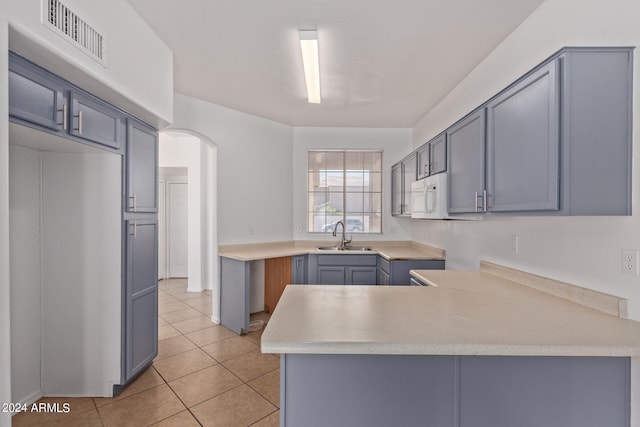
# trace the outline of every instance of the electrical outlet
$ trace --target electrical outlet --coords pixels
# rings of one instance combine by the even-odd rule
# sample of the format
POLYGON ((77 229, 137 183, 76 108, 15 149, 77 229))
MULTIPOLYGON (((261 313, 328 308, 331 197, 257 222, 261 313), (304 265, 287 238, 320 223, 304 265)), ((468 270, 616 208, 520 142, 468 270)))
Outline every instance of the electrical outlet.
POLYGON ((302 225, 300 224, 298 224, 296 228, 298 233, 301 233, 302 231, 302 225))
POLYGON ((514 234, 510 234, 512 235, 509 235, 509 244, 510 252, 514 254, 517 254, 519 249, 519 240, 518 235, 514 234))
POLYGON ((639 275, 638 264, 638 250, 622 249, 622 273, 630 275, 639 275))

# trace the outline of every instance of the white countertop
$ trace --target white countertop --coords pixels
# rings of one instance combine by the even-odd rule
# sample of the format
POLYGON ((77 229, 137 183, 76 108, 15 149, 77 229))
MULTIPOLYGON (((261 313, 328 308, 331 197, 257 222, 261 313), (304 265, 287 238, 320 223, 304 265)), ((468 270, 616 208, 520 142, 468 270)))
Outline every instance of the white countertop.
POLYGON ((582 356, 640 356, 640 323, 618 317, 523 285, 483 271, 438 271, 422 270, 414 273, 436 285, 426 287, 295 285, 287 286, 262 336, 262 351, 266 353, 329 354, 481 355, 582 356))
POLYGON ((373 242, 363 241, 357 241, 350 244, 355 247, 367 246, 373 249, 369 251, 356 251, 318 250, 318 246, 331 246, 339 243, 339 239, 330 241, 296 241, 249 244, 227 245, 219 247, 219 256, 230 258, 241 261, 247 261, 307 254, 365 254, 380 255, 389 260, 408 259, 422 259, 445 260, 444 250, 410 241, 377 241, 373 242))

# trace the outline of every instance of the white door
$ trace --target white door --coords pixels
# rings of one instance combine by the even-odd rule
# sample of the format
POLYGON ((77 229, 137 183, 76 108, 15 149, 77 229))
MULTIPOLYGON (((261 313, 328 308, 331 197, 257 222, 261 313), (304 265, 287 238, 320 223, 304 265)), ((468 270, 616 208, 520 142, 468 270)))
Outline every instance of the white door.
POLYGON ((188 258, 187 245, 188 241, 187 218, 188 211, 187 198, 187 194, 188 184, 167 182, 168 194, 167 200, 168 206, 168 251, 169 277, 174 278, 186 278, 188 275, 188 258))

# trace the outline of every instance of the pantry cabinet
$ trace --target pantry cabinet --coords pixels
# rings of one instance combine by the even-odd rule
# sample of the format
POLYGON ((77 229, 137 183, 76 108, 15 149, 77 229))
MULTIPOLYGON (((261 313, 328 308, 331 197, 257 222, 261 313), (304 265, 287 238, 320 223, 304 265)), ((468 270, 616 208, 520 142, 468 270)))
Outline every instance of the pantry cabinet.
POLYGON ((121 110, 103 101, 33 63, 11 52, 9 56, 9 118, 11 122, 122 156, 121 178, 123 183, 121 192, 122 208, 118 220, 122 225, 122 267, 117 276, 122 278, 120 285, 122 294, 121 305, 116 308, 121 319, 121 384, 113 386, 115 394, 138 374, 149 366, 157 353, 157 280, 158 230, 157 219, 158 131, 121 110))
POLYGON ((127 118, 127 196, 126 211, 131 212, 157 212, 158 152, 158 140, 157 131, 134 119, 127 118))
POLYGON ((126 346, 123 352, 125 361, 125 378, 131 378, 135 376, 149 365, 157 354, 158 348, 157 334, 158 326, 158 280, 157 271, 158 223, 156 218, 150 219, 125 221, 126 238, 125 289, 125 305, 126 313, 124 320, 125 338, 124 342, 126 346))

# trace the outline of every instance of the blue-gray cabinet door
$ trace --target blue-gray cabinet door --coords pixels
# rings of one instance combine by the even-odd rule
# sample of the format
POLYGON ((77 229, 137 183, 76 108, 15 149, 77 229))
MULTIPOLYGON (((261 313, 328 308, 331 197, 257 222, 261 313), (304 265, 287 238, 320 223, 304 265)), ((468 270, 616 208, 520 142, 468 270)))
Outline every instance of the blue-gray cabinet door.
POLYGON ((416 151, 417 159, 417 178, 421 179, 429 176, 430 170, 430 143, 427 143, 422 146, 416 151))
POLYGON ((402 192, 403 194, 402 185, 402 163, 398 163, 392 167, 391 172, 391 185, 392 189, 391 196, 391 213, 394 217, 402 214, 402 207, 403 201, 402 192))
POLYGON ((317 270, 317 284, 328 285, 345 285, 345 273, 346 267, 338 266, 319 266, 317 270))
POLYGON ((434 139, 429 143, 429 152, 430 150, 429 159, 429 175, 439 174, 437 173, 445 172, 447 167, 446 160, 446 134, 443 133, 434 139))
POLYGON ((402 197, 403 201, 402 206, 402 215, 410 215, 411 211, 411 199, 410 194, 411 188, 411 184, 417 180, 417 154, 413 152, 409 157, 402 161, 402 197))
POLYGON ((220 308, 221 324, 240 335, 244 331, 248 331, 250 318, 250 262, 237 260, 220 256, 220 281, 221 279, 220 308))
POLYGON ((123 144, 124 135, 122 131, 122 126, 123 116, 121 112, 108 104, 94 97, 75 91, 71 91, 70 96, 70 125, 69 130, 71 134, 77 137, 116 149, 121 149, 123 144))
POLYGON ((124 342, 124 380, 127 381, 149 365, 157 354, 158 346, 158 280, 157 276, 158 236, 158 224, 156 219, 145 219, 125 221, 126 239, 126 264, 125 303, 123 324, 125 333, 124 342))
POLYGON ((487 189, 490 202, 489 210, 496 212, 521 211, 559 210, 559 92, 558 61, 552 61, 536 71, 488 103, 487 108, 487 189))
POLYGON ((33 64, 10 52, 8 84, 9 88, 9 117, 20 119, 56 131, 62 131, 68 129, 65 89, 62 83, 33 64))
POLYGON ((376 285, 377 281, 377 267, 373 266, 354 266, 346 268, 346 278, 345 283, 348 285, 376 285))
POLYGON ((448 213, 472 213, 484 210, 482 197, 485 187, 485 108, 479 108, 446 131, 448 162, 448 203, 448 213))
POLYGON ((298 255, 292 257, 292 284, 307 284, 307 255, 298 255))
POLYGON ((126 206, 128 212, 157 212, 158 154, 158 135, 156 130, 136 120, 127 118, 127 195, 126 206))

